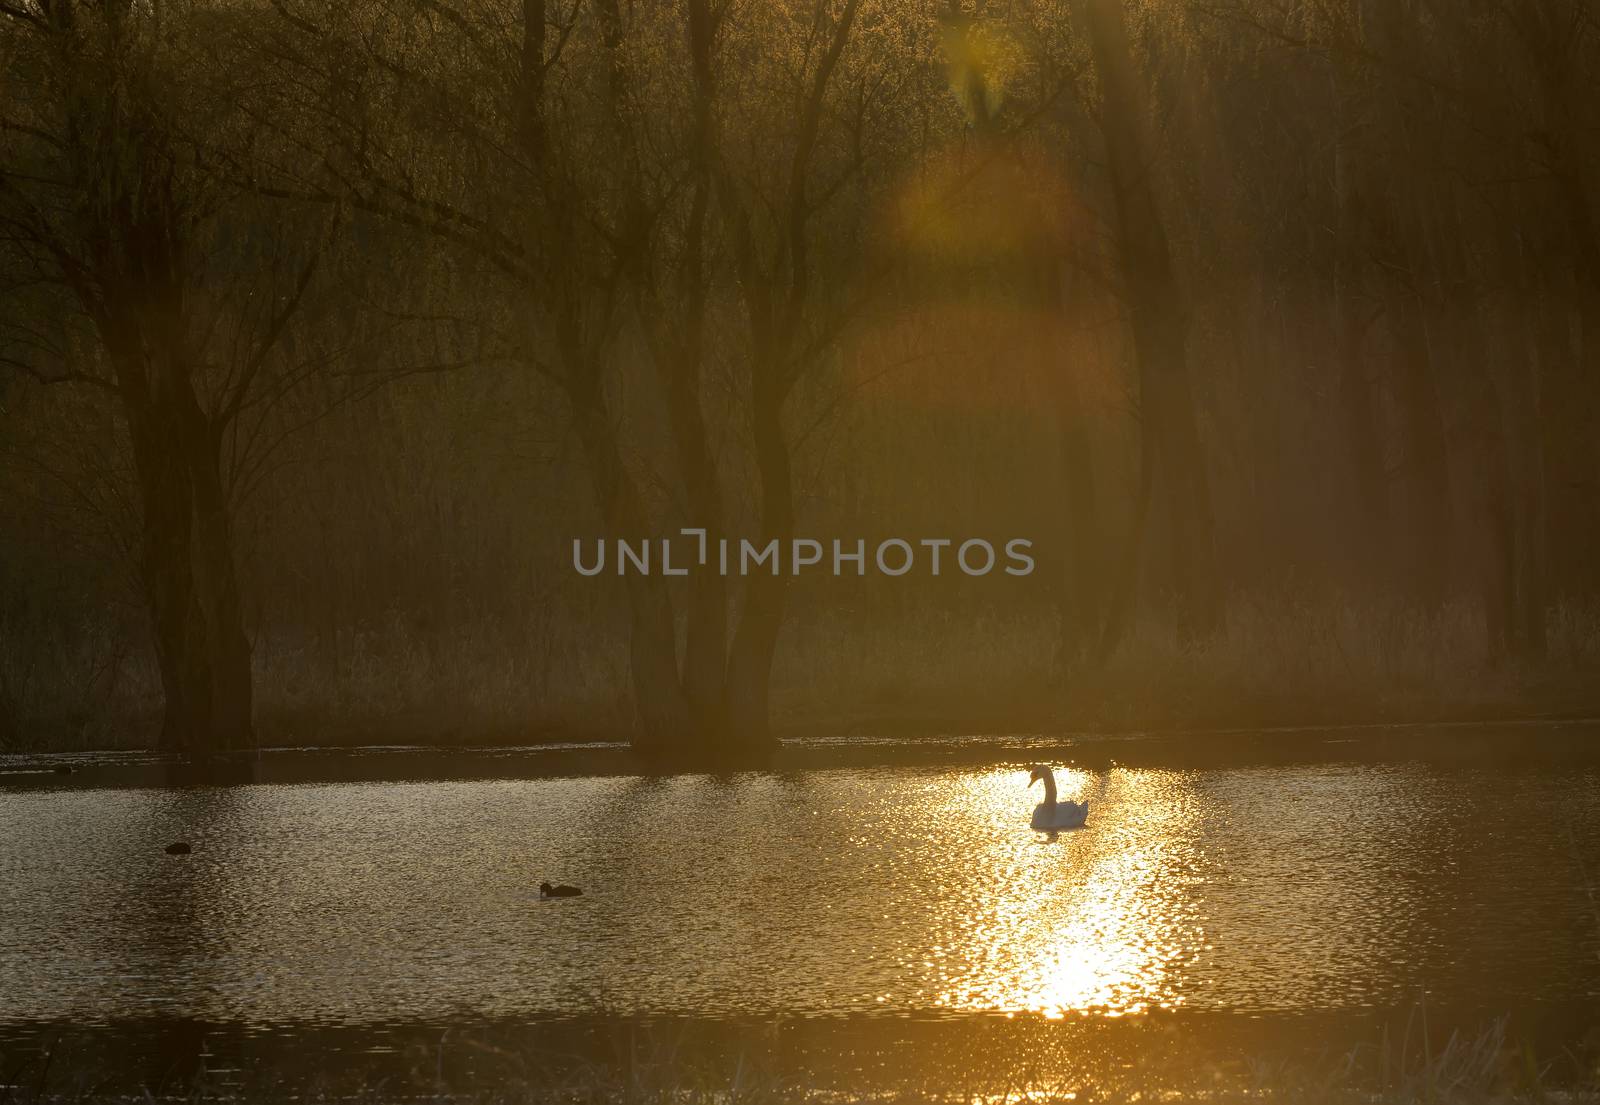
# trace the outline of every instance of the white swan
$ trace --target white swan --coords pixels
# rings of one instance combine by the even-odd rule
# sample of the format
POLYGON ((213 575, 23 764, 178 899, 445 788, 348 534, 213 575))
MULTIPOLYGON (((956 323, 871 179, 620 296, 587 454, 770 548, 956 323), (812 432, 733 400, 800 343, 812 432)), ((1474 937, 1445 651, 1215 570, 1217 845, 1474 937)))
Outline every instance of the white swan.
POLYGON ((1046 798, 1034 810, 1030 824, 1032 829, 1043 831, 1078 828, 1084 825, 1089 811, 1089 804, 1087 800, 1081 803, 1070 801, 1058 802, 1056 784, 1053 772, 1049 766, 1035 766, 1030 773, 1029 788, 1034 782, 1043 780, 1046 798))

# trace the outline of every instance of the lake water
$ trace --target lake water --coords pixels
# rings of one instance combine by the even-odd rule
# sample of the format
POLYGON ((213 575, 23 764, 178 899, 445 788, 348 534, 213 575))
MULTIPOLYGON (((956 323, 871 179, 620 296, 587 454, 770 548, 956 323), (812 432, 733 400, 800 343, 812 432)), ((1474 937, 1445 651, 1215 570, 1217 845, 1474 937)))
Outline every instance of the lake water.
POLYGON ((1584 1048, 1600 1018, 1600 765, 1522 766, 1338 761, 1196 769, 1121 767, 1059 771, 1062 796, 1091 799, 1088 827, 1051 838, 1028 831, 1027 768, 1015 762, 699 776, 0 792, 0 1050, 25 1051, 53 1032, 125 1042, 153 1029, 380 1053, 387 1034, 476 1025, 485 1032, 566 1032, 645 1023, 723 1026, 745 1043, 783 1023, 794 1047, 852 1053, 852 1070, 899 1044, 920 1054, 989 1032, 1149 1032, 1148 1025, 1245 1025, 1326 1042, 1327 1025, 1356 1043, 1406 1009, 1465 1026, 1508 1015, 1550 1051, 1584 1048), (542 879, 582 885, 581 899, 540 902, 542 879), (167 856, 163 844, 191 840, 193 856, 167 856))

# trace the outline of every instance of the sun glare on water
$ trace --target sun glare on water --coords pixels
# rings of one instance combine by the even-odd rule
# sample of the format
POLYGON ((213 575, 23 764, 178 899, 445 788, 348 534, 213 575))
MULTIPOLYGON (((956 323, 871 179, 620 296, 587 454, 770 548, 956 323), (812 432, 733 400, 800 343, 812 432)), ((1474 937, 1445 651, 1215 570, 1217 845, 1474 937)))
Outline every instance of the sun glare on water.
POLYGON ((1019 778, 1015 769, 974 776, 965 798, 974 821, 991 821, 998 831, 991 841, 998 870, 980 915, 940 946, 965 967, 951 972, 935 1003, 950 1010, 1035 1014, 1055 1019, 1083 1013, 1117 1017, 1182 1005, 1178 975, 1204 952, 1204 931, 1194 909, 1191 885, 1196 879, 1194 808, 1177 777, 1153 772, 1114 771, 1102 777, 1072 771, 1057 773, 1063 798, 1089 798, 1094 808, 1116 807, 1116 818, 1091 816, 1087 828, 1055 837, 1017 831, 1019 778))

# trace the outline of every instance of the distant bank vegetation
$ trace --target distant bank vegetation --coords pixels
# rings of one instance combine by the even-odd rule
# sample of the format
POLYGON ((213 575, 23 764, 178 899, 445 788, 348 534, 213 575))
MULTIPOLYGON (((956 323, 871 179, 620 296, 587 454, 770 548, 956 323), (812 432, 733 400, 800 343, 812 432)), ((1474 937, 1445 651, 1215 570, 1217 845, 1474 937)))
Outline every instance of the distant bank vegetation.
POLYGON ((1247 0, 986 4, 877 1, 272 0, 0 1, 0 746, 158 745, 199 754, 266 741, 494 740, 623 733, 650 754, 758 758, 778 734, 857 727, 1159 726, 1594 711, 1600 647, 1600 18, 1595 0, 1342 0, 1306 7, 1247 0), (942 535, 1032 541, 1027 578, 580 577, 569 565, 574 537, 642 541, 690 529, 758 544, 942 535))

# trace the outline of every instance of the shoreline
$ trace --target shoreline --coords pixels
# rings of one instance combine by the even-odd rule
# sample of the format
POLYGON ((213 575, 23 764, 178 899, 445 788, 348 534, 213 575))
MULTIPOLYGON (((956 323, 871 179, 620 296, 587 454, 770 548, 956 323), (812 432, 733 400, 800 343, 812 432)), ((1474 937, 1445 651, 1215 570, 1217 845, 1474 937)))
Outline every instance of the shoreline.
POLYGON ((0 754, 0 791, 129 788, 243 784, 423 783, 631 776, 732 775, 747 772, 783 773, 830 769, 976 767, 1045 761, 1099 772, 1113 768, 1185 770, 1315 763, 1412 761, 1491 767, 1562 764, 1600 764, 1600 716, 1588 714, 1178 729, 958 731, 907 736, 887 731, 782 738, 770 757, 746 763, 650 760, 634 752, 624 741, 592 739, 534 741, 521 744, 272 745, 198 764, 178 755, 145 749, 0 754))

